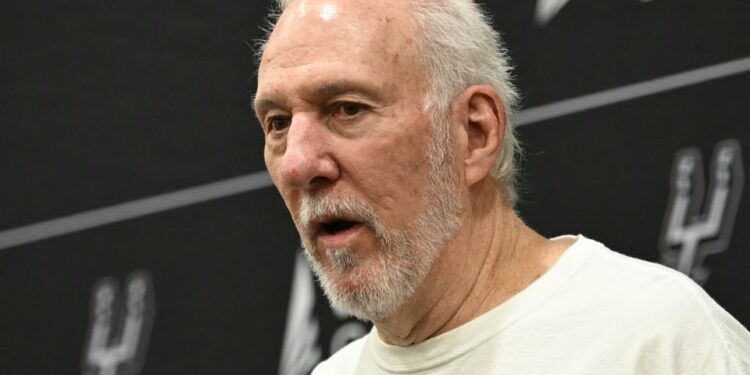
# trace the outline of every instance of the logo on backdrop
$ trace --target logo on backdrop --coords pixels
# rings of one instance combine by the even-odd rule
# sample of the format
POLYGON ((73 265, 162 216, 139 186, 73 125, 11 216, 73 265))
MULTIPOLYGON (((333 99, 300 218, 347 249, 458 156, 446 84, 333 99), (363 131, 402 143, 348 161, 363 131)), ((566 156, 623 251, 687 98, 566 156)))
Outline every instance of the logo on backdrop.
POLYGON ((742 192, 744 178, 740 145, 738 141, 731 139, 720 142, 716 145, 708 177, 708 191, 706 188, 701 151, 696 148, 683 149, 677 153, 674 160, 671 181, 671 191, 660 242, 661 262, 688 275, 700 284, 705 284, 710 275, 710 270, 702 264, 707 256, 723 252, 728 248, 742 192))
MULTIPOLYGON (((316 317, 315 310, 317 300, 322 299, 316 291, 314 278, 303 253, 299 253, 296 258, 292 287, 279 369, 279 375, 308 375, 316 364, 324 359, 324 347, 320 342, 323 336, 320 319, 316 317)), ((329 355, 334 353, 351 341, 365 335, 367 331, 366 327, 360 322, 348 320, 349 316, 343 312, 332 310, 332 315, 338 326, 330 337, 330 341, 326 348, 329 355)), ((320 303, 327 305, 327 300, 320 303)))
POLYGON ((570 0, 537 0, 535 15, 535 20, 538 26, 544 26, 552 20, 557 14, 566 4, 570 0))
MULTIPOLYGON (((535 21, 538 26, 543 27, 547 25, 560 11, 570 0, 537 0, 535 11, 535 21)), ((638 0, 643 3, 654 1, 652 0, 638 0)))
POLYGON ((88 375, 135 375, 140 372, 146 352, 149 335, 155 312, 155 303, 152 282, 149 273, 142 270, 131 273, 124 285, 124 293, 120 293, 119 284, 115 278, 108 277, 97 281, 93 290, 89 334, 83 357, 83 374, 88 375))

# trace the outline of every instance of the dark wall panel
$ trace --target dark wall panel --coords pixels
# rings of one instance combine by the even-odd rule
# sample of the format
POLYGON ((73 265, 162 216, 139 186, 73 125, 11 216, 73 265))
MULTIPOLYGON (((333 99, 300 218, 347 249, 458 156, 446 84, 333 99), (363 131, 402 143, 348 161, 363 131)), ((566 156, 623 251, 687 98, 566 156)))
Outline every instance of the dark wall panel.
MULTIPOLYGON (((262 136, 249 104, 255 88, 252 42, 260 36, 267 2, 167 2, 114 5, 77 1, 62 4, 17 2, 4 5, 0 36, 5 51, 0 58, 0 263, 0 374, 98 374, 108 369, 117 374, 306 374, 318 362, 369 327, 330 309, 298 250, 298 238, 281 200, 263 173, 262 136)), ((750 6, 744 1, 624 0, 486 1, 516 65, 515 77, 523 96, 523 110, 516 119, 525 147, 521 217, 546 236, 580 232, 628 255, 676 266, 689 241, 666 242, 666 222, 674 209, 675 187, 680 176, 690 183, 693 205, 681 225, 690 228, 708 220, 708 201, 715 191, 729 191, 714 232, 698 238, 687 272, 746 326, 750 326, 747 270, 750 265, 750 183, 741 184, 750 161, 750 39, 750 6), (693 174, 679 174, 679 162, 694 157, 693 174), (631 85, 645 82, 636 96, 624 98, 631 85), (554 114, 548 105, 562 104, 566 111, 554 114), (572 107, 566 100, 588 95, 572 107)))

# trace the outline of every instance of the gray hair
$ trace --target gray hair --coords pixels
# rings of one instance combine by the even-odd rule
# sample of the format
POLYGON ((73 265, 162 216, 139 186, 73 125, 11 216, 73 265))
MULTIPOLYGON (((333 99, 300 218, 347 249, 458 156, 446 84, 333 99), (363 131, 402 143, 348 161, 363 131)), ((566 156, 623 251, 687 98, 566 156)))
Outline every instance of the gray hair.
MULTIPOLYGON (((426 99, 425 108, 431 112, 434 124, 449 124, 451 102, 469 86, 479 84, 489 84, 502 100, 506 116, 506 128, 500 152, 491 173, 493 178, 499 185, 505 198, 511 205, 515 205, 518 198, 517 187, 517 156, 521 150, 520 144, 510 119, 515 112, 519 96, 511 80, 511 69, 507 52, 502 43, 500 35, 492 26, 490 17, 474 0, 425 0, 416 2, 413 6, 414 16, 418 30, 418 54, 426 72, 431 79, 431 87, 426 99)), ((282 11, 294 0, 277 0, 278 8, 282 11)), ((260 42, 258 51, 260 58, 268 38, 260 42)), ((438 126, 435 132, 447 132, 446 126, 438 126)), ((270 15, 276 20, 280 12, 270 15)))

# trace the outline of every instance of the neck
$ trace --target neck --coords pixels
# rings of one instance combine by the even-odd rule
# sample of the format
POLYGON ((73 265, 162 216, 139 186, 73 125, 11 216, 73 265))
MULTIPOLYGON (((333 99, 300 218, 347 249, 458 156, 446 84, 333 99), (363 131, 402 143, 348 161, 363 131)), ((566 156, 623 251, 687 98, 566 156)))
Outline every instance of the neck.
POLYGON ((501 304, 522 290, 551 268, 568 245, 547 240, 526 226, 516 214, 497 193, 494 186, 481 187, 472 192, 476 199, 472 199, 465 214, 463 224, 454 237, 448 242, 434 265, 413 296, 386 319, 374 323, 382 340, 393 345, 406 346, 418 343, 456 328, 501 304), (488 190, 485 195, 481 189, 488 190))

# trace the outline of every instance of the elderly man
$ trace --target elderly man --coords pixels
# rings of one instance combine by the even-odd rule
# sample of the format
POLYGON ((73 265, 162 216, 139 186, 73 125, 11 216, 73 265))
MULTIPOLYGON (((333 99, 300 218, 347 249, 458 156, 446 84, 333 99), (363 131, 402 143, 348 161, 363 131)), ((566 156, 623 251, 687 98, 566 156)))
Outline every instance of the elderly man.
POLYGON ((750 374, 750 334, 687 277, 660 266, 626 257, 580 235, 546 239, 525 225, 514 212, 517 140, 508 119, 516 99, 505 54, 497 34, 476 4, 469 0, 294 0, 280 3, 282 12, 262 50, 254 108, 265 132, 266 165, 297 226, 305 251, 332 305, 375 324, 369 335, 348 345, 314 370, 316 374, 750 374))

